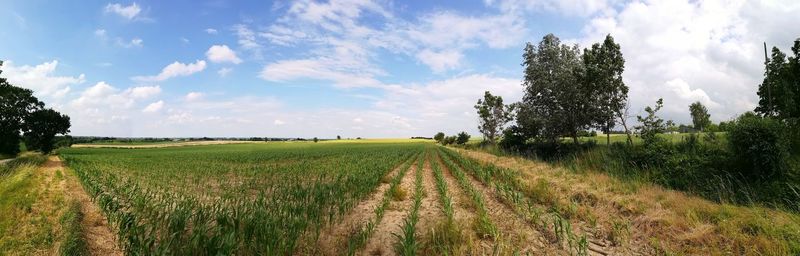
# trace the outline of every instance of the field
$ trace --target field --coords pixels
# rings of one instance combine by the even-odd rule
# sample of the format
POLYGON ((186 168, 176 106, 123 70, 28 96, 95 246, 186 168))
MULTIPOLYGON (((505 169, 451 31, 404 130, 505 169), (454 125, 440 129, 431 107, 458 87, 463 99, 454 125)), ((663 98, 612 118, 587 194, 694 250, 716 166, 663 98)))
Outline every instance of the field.
POLYGON ((287 142, 136 148, 65 148, 38 167, 45 158, 30 154, 0 175, 1 210, 20 222, 0 221, 0 254, 22 255, 37 254, 75 255, 85 253, 107 255, 171 254, 186 255, 502 255, 661 255, 686 254, 787 255, 800 253, 800 215, 775 209, 719 204, 647 183, 623 180, 590 171, 581 172, 516 157, 500 157, 480 152, 439 146, 432 143, 403 140, 368 141, 354 142, 287 142), (59 157, 70 167, 63 167, 59 157))

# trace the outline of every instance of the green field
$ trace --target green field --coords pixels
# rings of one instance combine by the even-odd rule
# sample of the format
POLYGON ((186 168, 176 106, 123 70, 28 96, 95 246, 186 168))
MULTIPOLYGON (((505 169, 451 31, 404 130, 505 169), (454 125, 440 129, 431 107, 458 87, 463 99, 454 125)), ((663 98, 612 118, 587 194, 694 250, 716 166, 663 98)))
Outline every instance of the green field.
POLYGON ((330 143, 324 144, 302 143, 263 143, 146 149, 107 149, 71 148, 60 151, 63 158, 77 173, 90 195, 94 197, 113 225, 119 228, 120 238, 129 254, 174 253, 187 255, 206 254, 286 254, 295 251, 306 236, 317 234, 322 227, 350 209, 377 186, 384 175, 431 144, 427 143, 330 143))

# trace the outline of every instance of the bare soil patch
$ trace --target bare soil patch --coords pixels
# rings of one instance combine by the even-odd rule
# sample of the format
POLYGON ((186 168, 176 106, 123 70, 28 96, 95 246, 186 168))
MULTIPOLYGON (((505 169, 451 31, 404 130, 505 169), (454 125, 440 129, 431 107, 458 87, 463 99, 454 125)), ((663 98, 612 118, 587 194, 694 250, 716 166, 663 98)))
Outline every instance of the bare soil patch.
MULTIPOLYGON (((394 247, 396 240, 395 234, 400 234, 403 221, 410 213, 413 203, 413 197, 407 196, 402 200, 392 200, 388 206, 381 222, 377 224, 373 235, 368 241, 366 247, 358 254, 365 255, 395 255, 394 247)), ((412 165, 403 178, 398 186, 402 190, 410 192, 414 191, 416 164, 412 162, 412 165)))

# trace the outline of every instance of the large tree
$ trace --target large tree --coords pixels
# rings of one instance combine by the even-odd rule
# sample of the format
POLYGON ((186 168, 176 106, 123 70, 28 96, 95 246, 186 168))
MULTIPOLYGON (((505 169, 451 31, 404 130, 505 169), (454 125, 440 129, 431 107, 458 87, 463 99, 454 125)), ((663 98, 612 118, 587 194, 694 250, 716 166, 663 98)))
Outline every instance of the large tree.
MULTIPOLYGON (((583 70, 580 55, 577 45, 571 46, 564 44, 554 35, 548 33, 537 46, 529 43, 525 47, 523 57, 525 94, 520 106, 536 119, 540 128, 540 136, 555 142, 562 136, 571 136, 576 144, 578 131, 587 129, 593 122, 592 103, 589 99, 593 98, 591 90, 586 90, 579 81, 583 70)), ((526 126, 525 120, 518 120, 522 126, 526 126)))
MULTIPOLYGON (((44 103, 40 101, 34 96, 31 90, 18 87, 12 85, 4 78, 0 77, 0 154, 11 155, 16 155, 19 151, 19 146, 24 134, 26 139, 35 145, 31 145, 33 149, 38 149, 48 152, 52 149, 53 138, 55 134, 68 132, 69 125, 69 121, 68 117, 58 114, 58 112, 48 109, 44 110, 44 103), (63 127, 64 119, 66 119, 66 128, 63 127)), ((0 67, 2 67, 2 61, 0 61, 0 67)))
POLYGON ((690 112, 694 128, 702 132, 711 124, 710 117, 708 113, 707 109, 701 102, 697 101, 697 102, 692 103, 689 107, 690 112))
POLYGON ((793 56, 788 57, 776 47, 772 48, 771 56, 765 61, 765 76, 763 82, 759 85, 758 94, 760 99, 757 107, 755 111, 763 116, 773 117, 787 121, 796 121, 800 116, 800 38, 794 42, 792 49, 793 56))
POLYGON ((510 105, 504 105, 502 97, 493 95, 488 91, 486 91, 483 99, 479 99, 476 105, 474 106, 477 111, 479 118, 479 124, 478 129, 484 137, 484 140, 489 142, 491 144, 495 144, 497 136, 500 134, 505 124, 513 119, 512 113, 514 108, 510 105))
MULTIPOLYGON (((42 108, 45 105, 34 96, 31 90, 13 86, 4 78, 0 77, 0 154, 15 155, 19 152, 19 147, 21 139, 21 132, 25 131, 27 127, 25 121, 29 113, 42 108)), ((0 61, 0 69, 2 66, 2 61, 0 61)), ((1 75, 3 70, 0 70, 1 75)))
POLYGON ((30 149, 39 150, 45 153, 51 152, 54 146, 55 135, 69 133, 70 123, 70 119, 69 117, 51 109, 41 109, 33 112, 28 116, 26 122, 30 128, 25 132, 26 146, 30 149))
POLYGON ((597 43, 593 44, 591 48, 585 49, 582 57, 584 69, 584 72, 581 79, 584 86, 580 91, 591 91, 594 96, 585 100, 593 99, 591 107, 594 119, 594 126, 607 134, 607 143, 610 143, 610 132, 616 126, 618 118, 623 117, 627 103, 628 88, 624 83, 622 77, 625 62, 621 50, 620 45, 616 43, 611 35, 607 35, 602 44, 597 43))

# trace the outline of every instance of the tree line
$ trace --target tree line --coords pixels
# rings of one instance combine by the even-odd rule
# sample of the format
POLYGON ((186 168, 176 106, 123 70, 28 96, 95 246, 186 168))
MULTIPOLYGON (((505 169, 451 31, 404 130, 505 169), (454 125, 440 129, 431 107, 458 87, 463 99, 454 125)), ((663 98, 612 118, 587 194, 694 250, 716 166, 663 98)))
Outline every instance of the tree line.
MULTIPOLYGON (((46 108, 44 103, 35 97, 32 90, 18 87, 10 84, 6 78, 0 77, 0 155, 15 156, 20 152, 20 143, 24 141, 27 150, 37 150, 48 153, 54 149, 56 135, 69 133, 70 123, 70 118, 50 108, 46 108)), ((0 61, 0 68, 2 68, 2 61, 0 61)))
POLYGON ((537 44, 527 43, 522 54, 524 96, 520 102, 505 104, 501 96, 496 96, 487 91, 477 103, 478 127, 486 145, 497 145, 505 151, 546 160, 575 161, 574 165, 641 180, 649 180, 668 187, 692 192, 712 199, 746 203, 755 201, 800 210, 800 163, 797 159, 800 154, 800 38, 793 43, 791 57, 774 47, 765 62, 764 80, 758 87, 759 105, 752 111, 744 113, 734 119, 716 124, 712 122, 707 107, 700 102, 693 102, 687 108, 692 121, 690 125, 679 125, 658 115, 664 104, 663 99, 658 99, 654 105, 645 107, 641 115, 629 115, 628 88, 622 78, 626 63, 619 46, 610 34, 602 41, 582 50, 576 45, 563 44, 555 35, 548 34, 537 44), (582 143, 579 139, 588 130, 597 130, 606 134, 606 147, 596 148, 594 139, 582 143), (674 131, 692 132, 677 142, 669 141, 661 134, 674 131), (610 133, 625 133, 625 142, 610 143, 610 133), (641 143, 634 143, 634 136, 641 138, 641 143), (720 140, 718 136, 725 136, 726 140, 720 140))

